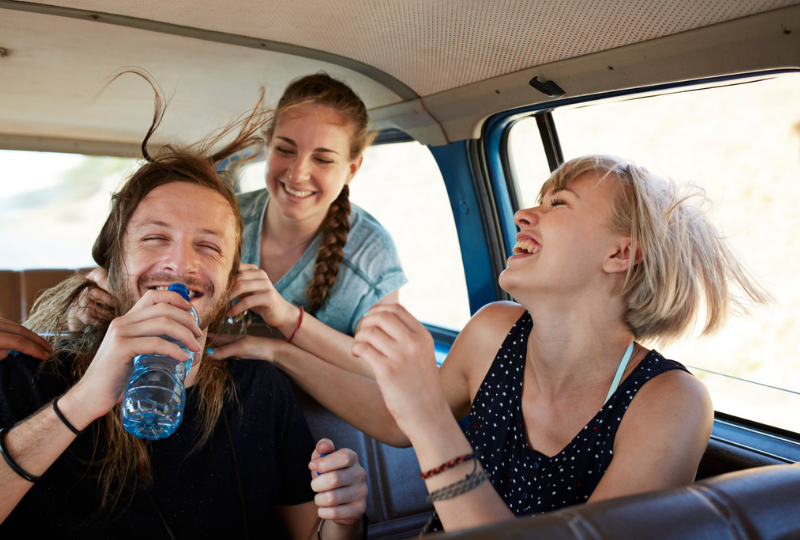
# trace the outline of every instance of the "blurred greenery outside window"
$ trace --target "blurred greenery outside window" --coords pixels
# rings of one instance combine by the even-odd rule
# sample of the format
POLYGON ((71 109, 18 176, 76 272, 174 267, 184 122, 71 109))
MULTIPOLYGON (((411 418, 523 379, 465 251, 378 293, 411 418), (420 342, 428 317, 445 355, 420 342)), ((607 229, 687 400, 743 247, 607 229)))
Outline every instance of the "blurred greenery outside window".
POLYGON ((91 253, 91 247, 109 213, 110 195, 134 169, 138 161, 131 159, 37 152, 6 151, 0 150, 0 167, 4 171, 0 183, 0 235, 3 239, 0 254, 0 269, 19 270, 33 268, 76 268, 95 266, 91 253))
MULTIPOLYGON (((755 82, 554 110, 553 115, 565 160, 587 154, 614 154, 678 182, 692 182, 704 188, 713 205, 712 217, 727 238, 732 249, 776 301, 767 306, 752 306, 748 315, 733 315, 724 330, 715 336, 698 338, 698 330, 692 337, 660 350, 665 356, 683 362, 708 387, 716 410, 800 433, 800 360, 797 354, 800 347, 800 234, 800 74, 786 74, 755 82)), ((542 183, 549 174, 535 118, 525 118, 513 126, 509 140, 509 149, 522 206, 533 206, 542 183)))

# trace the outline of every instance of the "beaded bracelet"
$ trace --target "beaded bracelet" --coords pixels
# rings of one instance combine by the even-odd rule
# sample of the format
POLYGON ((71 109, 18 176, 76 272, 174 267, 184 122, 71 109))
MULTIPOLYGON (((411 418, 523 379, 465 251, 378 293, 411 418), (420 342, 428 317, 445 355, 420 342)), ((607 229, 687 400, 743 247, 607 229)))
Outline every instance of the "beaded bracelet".
POLYGON ((41 476, 34 476, 23 469, 13 460, 9 454, 5 444, 5 438, 8 428, 2 428, 0 431, 0 454, 12 470, 22 478, 32 483, 35 483, 43 477, 41 476))
POLYGON ((470 453, 458 457, 448 461, 439 466, 429 470, 420 474, 421 479, 425 480, 467 461, 471 459, 475 459, 474 453, 470 453))
POLYGON ((76 429, 66 418, 62 413, 58 407, 57 402, 58 398, 52 399, 52 404, 54 411, 57 416, 68 429, 76 435, 80 435, 84 432, 76 429))
POLYGON ((300 309, 300 313, 299 320, 297 326, 291 335, 286 341, 288 343, 292 343, 292 342, 301 326, 303 320, 304 312, 304 308, 301 304, 300 309))

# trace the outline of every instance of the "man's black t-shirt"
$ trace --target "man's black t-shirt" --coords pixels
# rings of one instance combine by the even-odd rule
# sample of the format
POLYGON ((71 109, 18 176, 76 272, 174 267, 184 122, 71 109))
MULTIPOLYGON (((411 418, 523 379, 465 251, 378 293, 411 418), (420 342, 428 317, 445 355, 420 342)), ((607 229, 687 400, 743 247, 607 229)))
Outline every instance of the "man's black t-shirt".
MULTIPOLYGON (((184 420, 173 436, 150 443, 154 482, 147 487, 140 480, 135 490, 125 492, 110 513, 99 511, 101 487, 98 481, 98 467, 89 465, 93 458, 104 455, 104 437, 98 437, 99 422, 93 423, 60 457, 31 489, 0 527, 0 537, 103 538, 131 538, 152 540, 171 537, 169 531, 177 538, 263 537, 282 538, 288 536, 274 505, 293 505, 313 500, 308 466, 315 445, 287 379, 268 362, 248 360, 229 360, 229 371, 235 382, 235 397, 227 402, 211 436, 200 449, 195 448, 201 432, 198 416, 198 394, 193 386, 188 389, 184 420)), ((0 427, 8 427, 32 414, 68 389, 68 382, 48 369, 37 373, 39 360, 14 352, 0 362, 0 427)))

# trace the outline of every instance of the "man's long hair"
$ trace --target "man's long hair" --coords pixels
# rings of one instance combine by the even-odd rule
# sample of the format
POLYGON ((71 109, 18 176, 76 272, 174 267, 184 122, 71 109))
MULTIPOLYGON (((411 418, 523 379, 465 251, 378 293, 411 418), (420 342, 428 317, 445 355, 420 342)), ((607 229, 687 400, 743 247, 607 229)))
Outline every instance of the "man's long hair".
MULTIPOLYGON (((253 110, 205 141, 188 147, 164 146, 153 158, 148 151, 147 144, 163 118, 166 106, 159 87, 144 70, 129 70, 116 75, 113 80, 125 73, 134 73, 141 76, 151 84, 156 95, 153 121, 142 143, 142 153, 146 162, 112 196, 110 213, 94 243, 92 254, 96 263, 108 273, 110 291, 120 309, 125 296, 126 278, 124 239, 126 228, 139 203, 152 191, 160 186, 174 182, 183 182, 207 188, 221 195, 229 204, 236 226, 236 247, 228 285, 232 285, 239 271, 243 225, 236 197, 230 185, 220 178, 214 164, 250 146, 264 144, 259 134, 271 117, 271 111, 261 108, 263 94, 253 110), (220 151, 211 153, 210 149, 233 132, 236 137, 220 151)), ((66 378, 70 385, 78 381, 85 373, 96 354, 106 334, 106 328, 87 327, 81 332, 68 333, 68 312, 84 289, 93 284, 82 275, 78 274, 44 293, 34 305, 26 326, 35 332, 49 334, 55 352, 40 370, 53 371, 66 378)), ((122 424, 120 407, 119 403, 98 422, 95 457, 91 463, 98 467, 99 482, 102 486, 102 508, 113 508, 122 494, 127 481, 132 479, 134 489, 139 480, 149 483, 152 479, 149 444, 125 431, 122 424)), ((233 382, 227 368, 227 361, 204 357, 200 363, 195 390, 199 397, 199 414, 202 424, 202 433, 195 447, 199 448, 210 436, 219 418, 225 400, 233 397, 233 382)), ((208 327, 208 336, 214 336, 220 328, 225 314, 223 309, 208 327)))

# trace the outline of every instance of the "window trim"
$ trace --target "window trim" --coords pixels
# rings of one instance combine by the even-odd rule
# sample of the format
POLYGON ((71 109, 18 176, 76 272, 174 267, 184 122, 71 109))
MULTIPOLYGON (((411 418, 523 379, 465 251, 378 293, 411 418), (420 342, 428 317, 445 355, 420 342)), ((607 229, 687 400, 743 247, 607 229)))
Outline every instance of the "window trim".
POLYGON ((749 452, 790 464, 800 462, 800 434, 717 411, 715 411, 715 416, 711 439, 728 444, 749 452))
POLYGON ((500 226, 495 211, 495 196, 486 179, 485 165, 478 159, 480 152, 477 141, 455 141, 447 146, 428 146, 442 174, 456 227, 469 298, 470 316, 485 305, 506 296, 497 283, 499 261, 505 262, 502 243, 498 243, 500 226), (479 193, 486 196, 482 200, 478 197, 479 193))
MULTIPOLYGON (((481 148, 486 165, 489 183, 494 193, 500 229, 498 238, 505 247, 506 253, 510 257, 515 242, 516 230, 513 217, 521 202, 518 197, 513 207, 511 193, 518 192, 517 183, 512 171, 507 168, 511 161, 508 152, 506 129, 510 130, 518 120, 544 112, 551 112, 562 107, 616 100, 635 99, 680 92, 703 90, 709 88, 756 82, 789 73, 800 73, 800 69, 787 68, 782 69, 758 71, 690 80, 644 87, 626 89, 561 99, 509 110, 493 115, 486 120, 482 129, 481 148)), ((547 144, 543 140, 543 147, 547 144)))

